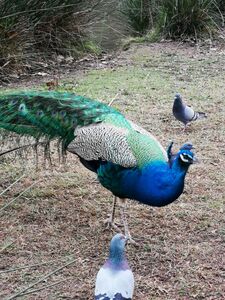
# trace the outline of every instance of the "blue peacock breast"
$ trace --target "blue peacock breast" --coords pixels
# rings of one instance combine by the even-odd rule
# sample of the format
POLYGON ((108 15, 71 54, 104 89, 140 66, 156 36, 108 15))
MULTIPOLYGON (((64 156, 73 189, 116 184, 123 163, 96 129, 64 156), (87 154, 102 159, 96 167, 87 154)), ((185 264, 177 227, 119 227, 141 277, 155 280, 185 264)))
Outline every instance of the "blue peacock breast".
POLYGON ((183 191, 184 185, 184 175, 177 172, 172 172, 166 163, 160 161, 156 161, 140 169, 138 168, 125 168, 111 163, 107 163, 101 166, 98 170, 98 177, 102 185, 112 192, 115 195, 121 198, 126 198, 133 199, 145 204, 158 207, 167 205, 177 199, 183 191))

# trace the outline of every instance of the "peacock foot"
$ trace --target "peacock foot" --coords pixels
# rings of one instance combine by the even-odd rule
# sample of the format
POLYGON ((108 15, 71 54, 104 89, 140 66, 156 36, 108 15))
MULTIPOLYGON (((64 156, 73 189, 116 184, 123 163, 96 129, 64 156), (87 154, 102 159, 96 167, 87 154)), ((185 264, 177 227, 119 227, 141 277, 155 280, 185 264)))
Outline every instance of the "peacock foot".
POLYGON ((130 233, 127 235, 125 235, 128 242, 129 243, 135 246, 139 246, 139 243, 134 240, 130 234, 130 233))
POLYGON ((120 228, 119 229, 119 224, 117 224, 113 221, 111 217, 110 217, 104 221, 105 226, 106 224, 106 229, 108 230, 113 229, 118 232, 120 233, 122 232, 120 228))

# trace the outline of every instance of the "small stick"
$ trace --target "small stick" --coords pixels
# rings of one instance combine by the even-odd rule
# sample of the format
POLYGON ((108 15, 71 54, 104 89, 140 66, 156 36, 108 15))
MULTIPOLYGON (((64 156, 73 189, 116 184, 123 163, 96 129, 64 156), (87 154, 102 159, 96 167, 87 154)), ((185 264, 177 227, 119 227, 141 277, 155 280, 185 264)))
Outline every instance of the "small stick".
POLYGON ((14 182, 4 190, 0 193, 0 197, 1 196, 6 192, 19 181, 26 176, 25 175, 24 173, 21 177, 20 177, 14 182))
POLYGON ((20 294, 23 294, 28 290, 34 286, 45 280, 47 278, 59 271, 75 262, 77 260, 75 259, 70 262, 54 270, 46 275, 42 277, 38 280, 32 284, 27 287, 16 294, 8 298, 7 300, 11 300, 16 298, 20 296, 22 295, 20 294))
POLYGON ((4 250, 5 250, 12 245, 12 244, 16 242, 15 240, 11 242, 4 246, 3 247, 0 251, 0 253, 4 252, 4 250))
POLYGON ((29 144, 29 145, 18 146, 18 147, 11 149, 5 151, 0 153, 0 156, 2 156, 9 153, 17 150, 26 148, 31 146, 33 146, 29 144))
POLYGON ((39 180, 33 183, 27 188, 23 191, 16 197, 7 203, 7 204, 0 208, 0 213, 8 207, 13 203, 22 195, 26 192, 36 184, 41 181, 39 180))
POLYGON ((61 280, 49 285, 44 286, 40 288, 31 290, 31 291, 26 292, 20 295, 21 296, 22 296, 34 293, 40 291, 44 289, 46 289, 59 284, 63 282, 68 281, 68 279, 63 279, 65 280, 61 280))
MULTIPOLYGON (((67 256, 65 257, 60 259, 56 259, 48 262, 38 263, 36 264, 23 266, 15 268, 2 271, 0 271, 0 274, 6 273, 13 272, 24 269, 28 268, 32 268, 41 266, 49 264, 54 264, 52 263, 57 262, 71 257, 72 256, 67 256)), ((2 251, 1 249, 0 253, 2 251)))
POLYGON ((116 99, 120 93, 117 93, 113 99, 109 102, 108 106, 112 106, 113 103, 116 99))

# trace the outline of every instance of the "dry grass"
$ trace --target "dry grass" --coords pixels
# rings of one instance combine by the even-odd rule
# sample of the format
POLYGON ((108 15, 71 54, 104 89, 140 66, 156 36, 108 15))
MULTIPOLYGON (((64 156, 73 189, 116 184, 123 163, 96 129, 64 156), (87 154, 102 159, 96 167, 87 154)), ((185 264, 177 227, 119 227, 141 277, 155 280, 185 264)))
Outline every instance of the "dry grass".
MULTIPOLYGON (((225 201, 224 168, 224 119, 225 115, 224 88, 225 77, 223 64, 225 53, 221 50, 200 52, 193 48, 189 48, 176 44, 158 44, 150 46, 136 46, 117 58, 121 67, 99 71, 90 71, 78 84, 76 91, 109 101, 120 91, 121 98, 113 104, 133 119, 155 134, 165 147, 173 138, 177 146, 191 140, 195 146, 200 163, 191 167, 186 179, 185 191, 179 200, 167 207, 155 209, 130 201, 129 206, 131 232, 140 245, 139 249, 128 244, 127 255, 135 276, 136 284, 134 299, 150 300, 155 299, 183 300, 198 299, 224 299, 225 291, 224 281, 225 273, 224 249, 225 237, 224 205, 225 201), (186 135, 181 130, 181 126, 171 116, 172 97, 175 91, 179 91, 188 99, 190 104, 209 113, 207 121, 197 122, 191 125, 186 135)), ((1 258, 0 283, 1 299, 6 299, 31 285, 51 272, 74 260, 71 264, 48 277, 30 289, 38 289, 45 285, 49 287, 21 297, 21 299, 77 299, 82 300, 93 299, 93 292, 96 273, 107 257, 109 241, 114 234, 104 229, 103 222, 109 212, 112 201, 111 195, 96 182, 94 175, 87 171, 80 165, 75 157, 69 154, 66 167, 61 166, 54 160, 53 171, 41 169, 37 174, 33 159, 12 159, 1 162, 0 179, 2 191, 23 174, 22 164, 25 164, 26 176, 2 196, 1 201, 2 206, 11 200, 37 180, 41 180, 5 210, 1 212, 0 220, 1 232, 0 254, 1 258), (59 283, 54 286, 49 286, 54 283, 59 283)))

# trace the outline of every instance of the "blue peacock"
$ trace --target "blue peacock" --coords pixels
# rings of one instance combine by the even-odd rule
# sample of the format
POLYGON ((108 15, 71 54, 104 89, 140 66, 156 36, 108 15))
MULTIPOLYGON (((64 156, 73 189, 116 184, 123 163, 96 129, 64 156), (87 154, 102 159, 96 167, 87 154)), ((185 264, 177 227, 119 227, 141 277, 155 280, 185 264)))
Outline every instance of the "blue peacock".
POLYGON ((66 92, 46 91, 25 91, 27 92, 7 93, 0 95, 0 128, 15 132, 20 135, 28 135, 39 139, 43 137, 48 140, 59 139, 64 149, 77 155, 84 166, 97 174, 98 180, 104 187, 112 192, 115 197, 112 213, 109 224, 114 225, 113 221, 115 211, 116 197, 120 197, 120 207, 126 236, 130 237, 125 210, 125 199, 133 199, 145 204, 158 207, 168 205, 178 198, 183 193, 185 176, 190 165, 196 161, 195 154, 189 149, 181 148, 173 158, 172 164, 168 162, 167 153, 153 135, 131 121, 125 118, 123 114, 113 108, 102 103, 85 97, 66 92))

